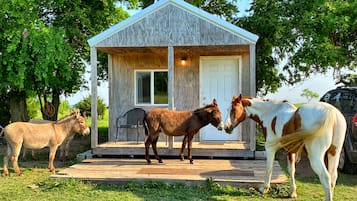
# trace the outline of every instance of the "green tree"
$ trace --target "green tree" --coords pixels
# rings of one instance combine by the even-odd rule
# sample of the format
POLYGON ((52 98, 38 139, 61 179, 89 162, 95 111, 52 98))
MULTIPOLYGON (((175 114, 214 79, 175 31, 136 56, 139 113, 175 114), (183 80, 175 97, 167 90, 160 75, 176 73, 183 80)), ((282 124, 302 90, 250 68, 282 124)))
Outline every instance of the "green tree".
POLYGON ((98 33, 113 24, 127 17, 129 15, 120 8, 115 8, 114 1, 110 0, 101 1, 99 0, 88 1, 70 0, 59 1, 47 0, 26 0, 10 1, 0 0, 1 7, 0 12, 0 90, 2 97, 8 97, 9 103, 9 110, 11 114, 11 121, 25 121, 30 120, 27 111, 26 99, 32 92, 36 93, 39 98, 44 119, 56 120, 60 101, 59 96, 62 94, 66 95, 77 91, 83 82, 80 77, 84 71, 84 65, 80 62, 80 58, 88 58, 89 49, 88 51, 87 39, 91 36, 98 33))
MULTIPOLYGON (((83 114, 84 112, 86 116, 91 116, 91 97, 90 95, 88 96, 73 106, 76 108, 80 109, 80 110, 83 114)), ((101 118, 103 118, 105 111, 107 107, 102 98, 98 97, 97 98, 97 106, 98 116, 101 118)))
POLYGON ((319 97, 319 94, 308 89, 304 89, 301 94, 302 97, 306 97, 309 103, 312 99, 317 98, 319 97))
POLYGON ((254 0, 251 9, 249 10, 252 15, 235 20, 237 25, 259 35, 259 40, 257 44, 257 87, 264 94, 270 91, 275 92, 283 83, 292 84, 302 81, 313 73, 324 73, 329 69, 333 69, 336 75, 344 78, 344 70, 346 69, 354 71, 356 69, 357 41, 357 2, 352 0, 325 0, 311 1, 307 0, 295 1, 273 0, 254 0), (282 65, 280 74, 278 65, 282 65))

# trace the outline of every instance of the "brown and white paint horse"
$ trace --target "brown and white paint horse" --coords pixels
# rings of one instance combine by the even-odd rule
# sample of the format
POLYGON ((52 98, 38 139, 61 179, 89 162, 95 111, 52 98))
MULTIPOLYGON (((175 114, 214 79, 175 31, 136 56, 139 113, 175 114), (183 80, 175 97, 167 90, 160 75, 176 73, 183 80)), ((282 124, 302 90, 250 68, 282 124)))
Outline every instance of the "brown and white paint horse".
POLYGON ((192 152, 192 144, 193 136, 203 127, 209 124, 211 124, 219 130, 223 130, 224 124, 222 120, 221 113, 218 107, 217 101, 214 99, 212 103, 201 108, 197 109, 193 111, 176 111, 170 110, 163 108, 155 108, 146 113, 144 120, 145 133, 147 136, 145 143, 145 157, 149 165, 151 162, 149 154, 149 148, 151 143, 155 157, 159 163, 162 163, 162 159, 158 155, 156 146, 160 132, 162 132, 169 136, 184 136, 180 153, 180 159, 184 161, 184 153, 183 153, 187 143, 188 143, 188 158, 193 165, 192 152))
POLYGON ((306 152, 313 170, 318 175, 325 192, 325 200, 333 200, 333 193, 338 174, 337 170, 340 154, 345 137, 346 127, 346 122, 344 117, 339 110, 329 104, 321 102, 309 103, 297 108, 286 101, 277 101, 247 97, 240 95, 232 98, 230 117, 227 121, 225 126, 225 130, 228 134, 237 126, 248 117, 257 122, 262 128, 266 141, 265 145, 267 161, 266 173, 264 182, 264 186, 259 189, 263 194, 269 191, 273 164, 275 154, 279 149, 284 148, 288 154, 288 164, 290 176, 290 197, 297 197, 295 181, 295 164, 297 155, 306 152), (326 152, 328 159, 328 167, 325 166, 324 160, 326 152))

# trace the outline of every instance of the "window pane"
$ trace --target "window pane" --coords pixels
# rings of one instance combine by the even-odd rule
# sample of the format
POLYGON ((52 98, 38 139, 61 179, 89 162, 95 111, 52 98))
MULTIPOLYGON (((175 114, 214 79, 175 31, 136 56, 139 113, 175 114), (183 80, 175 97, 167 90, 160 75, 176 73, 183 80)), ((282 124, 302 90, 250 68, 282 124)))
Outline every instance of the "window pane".
POLYGON ((168 83, 167 85, 168 80, 168 76, 167 72, 154 72, 154 104, 168 104, 168 83))
POLYGON ((147 103, 145 104, 150 104, 150 76, 150 72, 137 72, 136 75, 136 84, 137 90, 136 88, 137 94, 137 103, 140 104, 147 103))

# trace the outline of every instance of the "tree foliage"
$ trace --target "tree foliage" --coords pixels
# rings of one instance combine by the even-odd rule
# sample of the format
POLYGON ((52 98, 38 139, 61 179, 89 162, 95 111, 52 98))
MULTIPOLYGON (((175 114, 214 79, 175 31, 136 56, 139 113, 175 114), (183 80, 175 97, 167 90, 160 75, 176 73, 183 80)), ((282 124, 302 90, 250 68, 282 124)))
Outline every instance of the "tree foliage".
POLYGON ((319 96, 319 94, 308 89, 304 89, 301 94, 302 97, 306 97, 308 100, 309 103, 312 99, 320 97, 319 96))
POLYGON ((237 20, 236 24, 252 32, 257 34, 260 38, 257 44, 257 86, 263 93, 270 92, 275 92, 282 83, 293 84, 302 81, 314 73, 324 73, 329 69, 333 69, 336 76, 344 77, 344 70, 356 70, 357 36, 357 2, 352 0, 344 1, 345 0, 310 1, 306 0, 296 1, 272 0, 254 0, 250 11, 251 15, 237 20))
MULTIPOLYGON (((85 113, 86 116, 91 116, 91 97, 90 95, 88 96, 76 104, 75 105, 74 107, 80 109, 81 112, 85 113)), ((99 117, 103 117, 106 109, 107 108, 106 104, 105 104, 103 99, 99 97, 97 97, 97 109, 98 115, 99 117)))
MULTIPOLYGON (((59 96, 62 94, 66 95, 77 91, 85 81, 80 79, 85 70, 84 65, 80 62, 80 58, 89 58, 89 51, 87 43, 87 39, 128 16, 126 12, 120 8, 116 8, 113 0, 94 0, 90 1, 70 0, 55 1, 51 0, 24 0, 10 1, 0 0, 0 40, 1 44, 0 49, 0 91, 2 96, 8 96, 11 101, 10 108, 12 121, 25 121, 29 119, 26 113, 26 98, 29 93, 35 92, 38 96, 40 101, 45 100, 40 105, 45 119, 56 120, 57 116, 58 108, 60 104, 59 96), (51 114, 51 115, 45 107, 50 104, 51 114)), ((100 78, 104 79, 106 74, 102 73, 100 78)), ((104 69, 98 72, 105 72, 104 69)))

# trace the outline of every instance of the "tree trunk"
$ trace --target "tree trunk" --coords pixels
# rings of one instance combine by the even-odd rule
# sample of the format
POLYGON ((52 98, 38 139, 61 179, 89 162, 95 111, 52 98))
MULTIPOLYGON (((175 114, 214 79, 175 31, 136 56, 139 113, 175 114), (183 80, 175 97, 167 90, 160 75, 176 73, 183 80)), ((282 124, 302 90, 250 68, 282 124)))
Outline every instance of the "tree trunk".
POLYGON ((54 90, 53 89, 52 96, 52 100, 50 103, 47 99, 47 97, 48 96, 44 95, 44 102, 43 106, 40 101, 41 106, 41 110, 43 119, 53 121, 57 121, 58 116, 58 112, 60 101, 60 94, 58 91, 54 90))
POLYGON ((52 95, 52 105, 53 105, 55 109, 55 113, 53 117, 53 121, 56 121, 58 117, 58 113, 60 102, 60 94, 57 90, 53 90, 52 95))
POLYGON ((29 119, 30 119, 27 111, 26 96, 26 92, 24 91, 19 91, 21 92, 15 91, 17 92, 10 92, 9 95, 9 107, 11 118, 11 122, 24 121, 29 121, 29 119))

